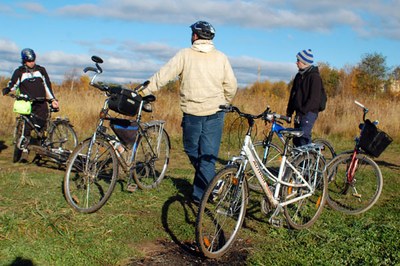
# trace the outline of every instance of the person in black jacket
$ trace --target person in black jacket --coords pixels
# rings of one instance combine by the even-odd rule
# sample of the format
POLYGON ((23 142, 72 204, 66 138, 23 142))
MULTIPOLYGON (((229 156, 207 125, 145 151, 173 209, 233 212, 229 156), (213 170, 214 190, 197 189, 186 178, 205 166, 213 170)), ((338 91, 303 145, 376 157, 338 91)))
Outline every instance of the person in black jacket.
POLYGON ((322 96, 322 92, 323 86, 318 67, 313 65, 314 60, 312 51, 310 49, 301 51, 296 55, 297 61, 297 66, 299 70, 294 79, 287 107, 287 116, 291 117, 295 111, 294 127, 302 130, 305 133, 300 137, 292 139, 295 146, 300 146, 311 143, 312 137, 312 129, 315 122, 318 117, 318 113, 320 109, 320 104, 322 96))
MULTIPOLYGON (((36 55, 34 51, 29 48, 25 48, 21 52, 22 65, 15 70, 7 87, 2 90, 4 96, 11 91, 15 91, 19 90, 19 95, 26 95, 33 100, 32 105, 32 115, 36 125, 42 128, 42 131, 45 128, 48 116, 48 102, 51 102, 52 107, 55 109, 59 109, 59 104, 53 93, 49 76, 45 68, 35 63, 36 55)), ((27 141, 22 145, 28 145, 32 129, 27 125, 24 132, 27 141)))

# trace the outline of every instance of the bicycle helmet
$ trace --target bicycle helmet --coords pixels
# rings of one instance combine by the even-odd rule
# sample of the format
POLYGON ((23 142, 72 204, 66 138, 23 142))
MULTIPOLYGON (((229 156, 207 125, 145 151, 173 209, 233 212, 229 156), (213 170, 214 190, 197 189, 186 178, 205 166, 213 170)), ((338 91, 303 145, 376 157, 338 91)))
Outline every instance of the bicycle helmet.
POLYGON ((214 38, 215 34, 215 30, 213 26, 209 23, 205 21, 198 21, 196 22, 190 26, 192 30, 192 33, 196 33, 197 35, 200 39, 211 40, 214 38))
POLYGON ((35 61, 36 57, 36 56, 35 52, 31 49, 30 48, 26 48, 21 51, 21 58, 23 62, 34 61, 35 61))

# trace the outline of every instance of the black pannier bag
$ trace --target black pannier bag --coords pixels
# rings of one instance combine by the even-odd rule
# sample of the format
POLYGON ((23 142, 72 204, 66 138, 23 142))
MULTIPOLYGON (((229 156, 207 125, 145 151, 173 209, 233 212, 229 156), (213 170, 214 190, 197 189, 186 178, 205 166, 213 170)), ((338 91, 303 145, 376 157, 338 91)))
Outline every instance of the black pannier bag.
POLYGON ((129 120, 125 119, 115 118, 111 118, 110 121, 110 127, 111 127, 113 131, 121 142, 123 144, 129 148, 131 148, 132 147, 137 135, 138 129, 139 127, 136 121, 129 120))
POLYGON ((374 157, 379 157, 380 155, 393 140, 389 135, 382 131, 377 128, 371 121, 367 119, 363 128, 362 131, 359 143, 359 146, 368 154, 374 157))
POLYGON ((110 109, 121 114, 129 116, 135 116, 139 110, 140 104, 143 98, 132 90, 126 89, 119 87, 111 87, 109 91, 111 93, 108 105, 110 109))

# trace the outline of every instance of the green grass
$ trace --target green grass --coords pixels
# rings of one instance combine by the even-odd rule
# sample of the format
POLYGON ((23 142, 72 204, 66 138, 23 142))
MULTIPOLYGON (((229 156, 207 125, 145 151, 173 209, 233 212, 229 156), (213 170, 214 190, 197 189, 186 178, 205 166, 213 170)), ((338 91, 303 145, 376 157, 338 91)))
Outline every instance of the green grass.
MULTIPOLYGON (((92 214, 81 214, 73 211, 63 198, 62 190, 63 170, 54 169, 44 166, 39 167, 32 164, 11 164, 11 147, 0 152, 0 265, 11 265, 12 263, 31 262, 35 265, 129 265, 149 255, 154 247, 166 252, 160 244, 162 242, 180 248, 194 242, 196 209, 185 202, 191 187, 193 173, 186 157, 183 153, 181 143, 174 140, 171 163, 167 177, 156 190, 148 191, 138 191, 131 193, 124 191, 122 183, 118 183, 114 192, 107 204, 97 212, 92 214)), ((393 143, 378 160, 384 177, 383 193, 375 206, 364 214, 356 216, 348 216, 326 208, 314 226, 309 229, 300 231, 290 230, 285 227, 277 228, 270 225, 267 217, 261 214, 259 207, 259 195, 252 192, 245 223, 236 242, 235 251, 245 253, 245 260, 239 264, 258 265, 389 265, 400 264, 400 199, 399 195, 400 183, 400 161, 399 157, 400 145, 393 143)), ((338 142, 336 146, 345 149, 351 147, 351 143, 338 142)))

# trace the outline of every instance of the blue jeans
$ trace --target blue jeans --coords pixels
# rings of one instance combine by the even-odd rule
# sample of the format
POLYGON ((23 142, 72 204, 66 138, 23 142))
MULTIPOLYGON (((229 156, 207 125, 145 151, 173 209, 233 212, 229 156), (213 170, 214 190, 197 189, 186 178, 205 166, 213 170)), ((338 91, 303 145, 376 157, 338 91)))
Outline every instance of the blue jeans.
POLYGON ((193 192, 192 197, 197 200, 201 199, 209 183, 215 175, 215 165, 218 155, 223 129, 225 112, 217 112, 216 114, 205 116, 195 116, 187 114, 184 114, 182 122, 183 136, 183 144, 185 153, 187 154, 195 170, 194 182, 193 183, 193 192))
POLYGON ((297 115, 295 116, 299 116, 299 123, 295 123, 295 128, 299 128, 300 129, 304 132, 302 136, 297 138, 293 138, 293 143, 296 147, 304 145, 309 144, 312 142, 312 129, 315 122, 318 117, 318 113, 308 112, 307 114, 303 115, 297 115))

